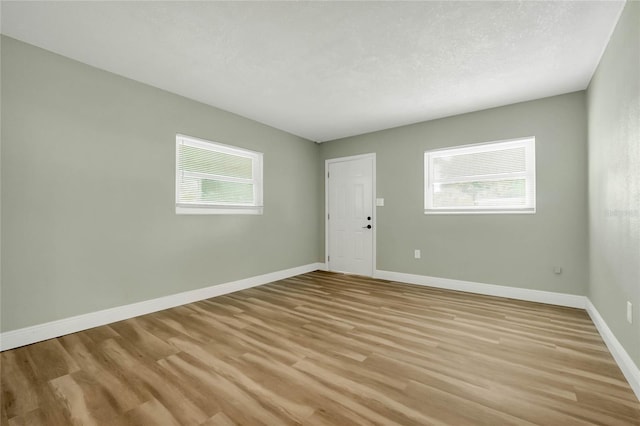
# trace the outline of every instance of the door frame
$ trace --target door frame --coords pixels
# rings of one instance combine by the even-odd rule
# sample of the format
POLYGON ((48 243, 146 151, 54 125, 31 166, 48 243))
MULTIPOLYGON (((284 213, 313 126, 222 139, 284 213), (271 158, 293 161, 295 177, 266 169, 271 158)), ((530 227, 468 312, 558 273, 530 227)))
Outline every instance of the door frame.
POLYGON ((324 214, 325 232, 325 254, 324 258, 327 271, 331 271, 329 257, 329 191, 329 167, 331 163, 351 161, 365 159, 373 159, 372 172, 372 216, 373 214, 372 229, 373 233, 372 238, 372 263, 371 277, 375 276, 377 255, 376 253, 377 241, 376 237, 377 233, 377 220, 376 199, 377 195, 376 180, 377 173, 376 170, 376 153, 363 154, 344 157, 333 158, 325 160, 324 180, 325 184, 325 210, 324 214))

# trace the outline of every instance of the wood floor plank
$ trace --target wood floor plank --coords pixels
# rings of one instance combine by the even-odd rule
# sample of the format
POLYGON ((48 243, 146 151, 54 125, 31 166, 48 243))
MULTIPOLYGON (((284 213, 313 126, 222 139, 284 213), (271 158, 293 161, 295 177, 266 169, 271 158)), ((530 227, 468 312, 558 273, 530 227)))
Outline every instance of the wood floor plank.
POLYGON ((223 413, 218 413, 212 417, 200 426, 235 426, 236 424, 223 413))
POLYGON ((436 289, 368 278, 317 271, 223 296, 112 324, 0 353, 1 387, 0 425, 9 425, 300 425, 602 425, 611 426, 640 425, 640 404, 584 310, 436 289))
POLYGON ((128 423, 132 425, 153 425, 180 426, 181 424, 171 413, 167 408, 162 405, 159 401, 152 399, 130 411, 126 415, 128 423))

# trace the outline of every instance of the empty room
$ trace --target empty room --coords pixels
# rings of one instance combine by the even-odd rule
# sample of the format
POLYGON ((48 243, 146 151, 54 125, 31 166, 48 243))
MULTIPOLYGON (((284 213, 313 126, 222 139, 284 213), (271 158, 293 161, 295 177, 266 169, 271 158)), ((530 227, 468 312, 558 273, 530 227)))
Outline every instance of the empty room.
POLYGON ((640 425, 640 0, 612 1, 259 1, 1 1, 0 6, 0 213, 0 425, 8 425, 529 425, 640 425))

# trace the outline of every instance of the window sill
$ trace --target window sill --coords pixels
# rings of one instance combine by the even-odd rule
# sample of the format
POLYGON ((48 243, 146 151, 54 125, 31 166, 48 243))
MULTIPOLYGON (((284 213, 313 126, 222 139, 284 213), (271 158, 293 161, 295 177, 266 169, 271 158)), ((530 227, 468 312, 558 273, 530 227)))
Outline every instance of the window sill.
POLYGON ((477 209, 479 210, 425 210, 424 213, 426 215, 444 215, 485 214, 535 214, 537 210, 533 209, 493 210, 488 209, 484 210, 477 209))
POLYGON ((196 206, 192 207, 176 206, 176 214, 183 215, 263 215, 263 207, 248 207, 216 206, 208 207, 196 206))

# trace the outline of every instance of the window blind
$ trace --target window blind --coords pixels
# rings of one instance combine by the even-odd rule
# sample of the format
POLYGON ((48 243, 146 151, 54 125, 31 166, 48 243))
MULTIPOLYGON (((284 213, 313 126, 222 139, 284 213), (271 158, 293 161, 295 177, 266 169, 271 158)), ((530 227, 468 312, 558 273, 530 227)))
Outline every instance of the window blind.
POLYGON ((508 141, 466 146, 425 152, 425 213, 506 212, 535 212, 535 138, 508 141))
POLYGON ((177 139, 177 151, 176 202, 177 206, 206 208, 221 207, 228 210, 256 207, 262 207, 262 154, 256 152, 179 135, 177 139))

